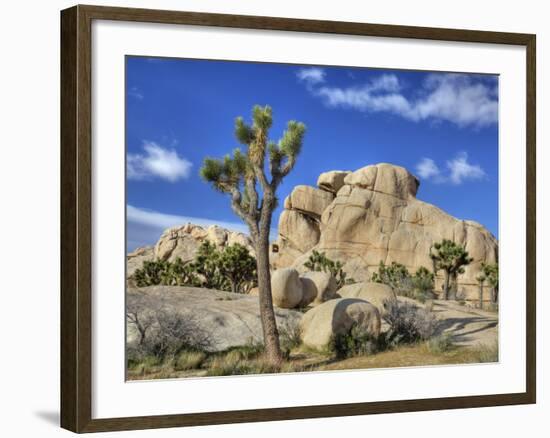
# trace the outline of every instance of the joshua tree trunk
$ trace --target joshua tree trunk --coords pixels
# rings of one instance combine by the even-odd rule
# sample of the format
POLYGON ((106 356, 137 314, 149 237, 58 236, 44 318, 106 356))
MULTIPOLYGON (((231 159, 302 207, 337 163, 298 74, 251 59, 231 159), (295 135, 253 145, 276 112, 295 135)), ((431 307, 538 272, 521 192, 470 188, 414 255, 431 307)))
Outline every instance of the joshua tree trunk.
POLYGON ((479 308, 482 309, 483 307, 483 282, 480 281, 479 284, 479 308))
POLYGON ((282 356, 280 348, 278 332, 272 301, 271 284, 269 262, 269 235, 259 237, 256 247, 258 282, 259 298, 260 314, 267 357, 270 362, 277 364, 282 360, 282 356))
POLYGON ((282 360, 282 354, 280 348, 279 337, 272 300, 269 255, 269 235, 271 223, 272 210, 274 209, 274 198, 270 190, 265 191, 256 241, 256 251, 260 314, 264 337, 264 342, 268 359, 272 363, 279 364, 282 360))
POLYGON ((444 300, 448 300, 449 298, 449 289, 450 277, 450 273, 447 271, 445 271, 444 276, 444 291, 443 289, 444 294, 443 298, 444 300))

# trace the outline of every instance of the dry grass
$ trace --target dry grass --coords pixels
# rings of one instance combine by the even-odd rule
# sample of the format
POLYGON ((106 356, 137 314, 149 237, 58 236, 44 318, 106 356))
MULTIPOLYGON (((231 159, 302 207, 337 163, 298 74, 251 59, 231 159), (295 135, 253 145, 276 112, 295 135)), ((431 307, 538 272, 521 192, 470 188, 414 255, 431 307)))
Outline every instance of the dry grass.
POLYGON ((415 366, 443 365, 488 362, 493 362, 496 360, 481 360, 482 358, 487 359, 492 359, 486 347, 474 348, 457 347, 441 352, 432 352, 426 342, 401 347, 391 350, 379 353, 375 355, 355 357, 341 361, 335 362, 318 368, 324 370, 365 369, 376 368, 407 367, 415 366))
POLYGON ((456 346, 440 351, 425 343, 406 345, 371 355, 357 356, 341 360, 336 359, 334 355, 328 352, 320 352, 302 347, 294 349, 288 359, 277 367, 266 361, 261 350, 251 347, 239 347, 220 353, 183 352, 176 360, 160 363, 148 358, 141 363, 128 368, 128 380, 179 378, 188 377, 262 374, 299 372, 402 367, 493 362, 498 361, 498 344, 471 348, 456 346))

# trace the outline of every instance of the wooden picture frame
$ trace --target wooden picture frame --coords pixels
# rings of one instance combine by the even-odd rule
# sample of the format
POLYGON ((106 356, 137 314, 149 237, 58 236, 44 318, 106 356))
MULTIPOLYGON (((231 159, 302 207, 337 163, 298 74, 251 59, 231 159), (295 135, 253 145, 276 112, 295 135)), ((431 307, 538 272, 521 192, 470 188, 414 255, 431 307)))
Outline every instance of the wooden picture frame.
POLYGON ((536 35, 526 34, 433 28, 281 18, 88 6, 76 6, 61 12, 61 426, 75 432, 90 432, 297 419, 508 405, 536 403, 536 253, 535 232, 536 210, 536 161, 535 142, 536 80, 535 75, 536 35), (527 318, 526 323, 526 392, 520 393, 374 402, 186 414, 92 419, 92 256, 92 158, 91 154, 92 108, 91 73, 92 66, 91 33, 93 20, 106 20, 303 32, 482 43, 525 46, 526 50, 526 125, 527 180, 526 293, 527 318))

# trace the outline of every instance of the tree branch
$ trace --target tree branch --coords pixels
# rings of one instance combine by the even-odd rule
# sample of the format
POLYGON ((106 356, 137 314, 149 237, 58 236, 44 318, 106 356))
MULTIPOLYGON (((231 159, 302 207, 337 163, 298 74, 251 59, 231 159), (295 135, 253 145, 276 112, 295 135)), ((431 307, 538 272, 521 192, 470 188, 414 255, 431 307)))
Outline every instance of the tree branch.
POLYGON ((258 225, 255 218, 251 217, 251 216, 242 206, 241 202, 242 196, 238 188, 234 186, 231 191, 231 206, 233 210, 249 227, 252 234, 256 233, 257 235, 258 229, 258 225))

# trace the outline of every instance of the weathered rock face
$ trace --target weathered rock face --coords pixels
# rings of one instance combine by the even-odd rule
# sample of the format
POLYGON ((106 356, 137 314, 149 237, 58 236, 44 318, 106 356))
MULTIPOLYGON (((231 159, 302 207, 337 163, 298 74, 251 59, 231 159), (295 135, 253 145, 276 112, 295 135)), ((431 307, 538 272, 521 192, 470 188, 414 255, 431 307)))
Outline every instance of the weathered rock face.
POLYGON ((141 268, 144 261, 148 261, 153 260, 154 256, 154 247, 140 247, 135 250, 127 255, 127 271, 126 273, 127 277, 132 276, 136 269, 141 268))
POLYGON ((387 301, 395 301, 397 298, 395 294, 391 288, 385 284, 370 282, 362 282, 343 286, 337 293, 341 298, 357 298, 365 300, 374 305, 375 305, 381 314, 385 314, 385 309, 387 301))
MULTIPOLYGON (((135 289, 129 288, 127 294, 127 305, 141 308, 143 312, 151 312, 158 308, 177 314, 193 322, 194 329, 203 333, 210 341, 208 350, 219 351, 235 346, 245 345, 251 342, 263 342, 263 336, 259 310, 258 297, 200 288, 169 286, 152 286, 144 288, 135 289)), ((293 327, 298 325, 302 317, 302 313, 297 311, 275 308, 275 315, 279 327, 293 327)), ((138 342, 139 336, 135 326, 127 321, 127 341, 128 347, 134 345, 138 342)), ((150 330, 154 331, 157 327, 153 326, 150 330)))
POLYGON ((205 228, 189 223, 188 224, 168 229, 163 233, 154 248, 153 257, 156 259, 174 261, 178 256, 185 262, 193 260, 198 249, 203 242, 207 240, 214 244, 219 248, 236 243, 238 243, 248 248, 252 254, 254 251, 249 237, 241 233, 230 231, 215 225, 205 228))
MULTIPOLYGON (((292 266, 301 271, 313 249, 324 252, 330 259, 342 261, 348 276, 358 281, 368 281, 380 262, 388 264, 395 261, 404 265, 412 272, 423 266, 431 271, 433 266, 429 254, 432 244, 443 239, 449 239, 464 246, 474 260, 458 278, 458 293, 474 300, 478 290, 476 279, 482 262, 493 263, 498 260, 498 241, 488 230, 476 222, 456 219, 435 206, 417 199, 416 195, 419 185, 418 179, 402 167, 383 163, 364 167, 354 172, 345 173, 342 186, 339 182, 343 177, 327 172, 319 177, 319 189, 299 187, 299 208, 295 207, 292 194, 285 206, 284 216, 293 216, 292 222, 308 221, 306 226, 291 227, 285 217, 279 231, 279 253, 272 258, 274 268, 292 266), (310 193, 316 193, 312 200, 302 199, 310 193), (322 205, 326 206, 319 219, 319 210, 322 205), (336 195, 330 203, 326 203, 337 189, 336 195), (325 199, 317 194, 325 190, 325 199), (302 208, 315 204, 316 208, 302 208)), ((436 291, 440 290, 442 278, 438 276, 436 283, 436 291)))
POLYGON ((339 190, 344 184, 344 179, 352 172, 348 171, 330 171, 321 174, 318 178, 317 185, 320 189, 336 194, 339 190))
POLYGON ((334 299, 321 304, 305 313, 300 323, 301 337, 304 344, 309 347, 319 349, 323 349, 327 347, 334 335, 347 333, 351 329, 354 324, 364 329, 374 337, 379 336, 381 325, 381 320, 379 311, 375 306, 361 299, 353 299, 343 298, 341 299, 334 299))

